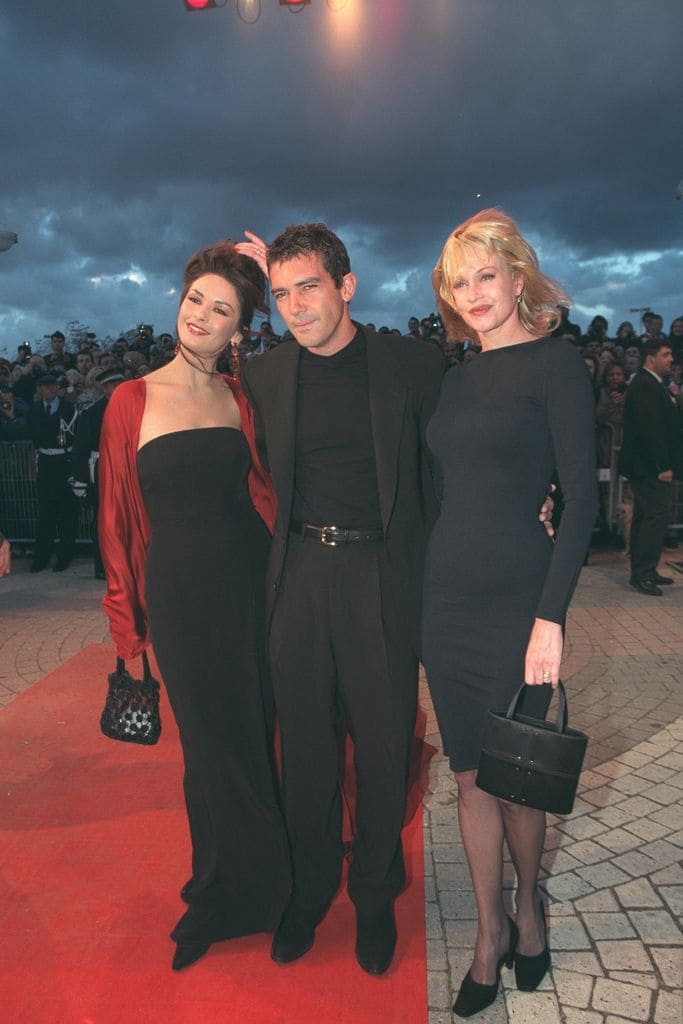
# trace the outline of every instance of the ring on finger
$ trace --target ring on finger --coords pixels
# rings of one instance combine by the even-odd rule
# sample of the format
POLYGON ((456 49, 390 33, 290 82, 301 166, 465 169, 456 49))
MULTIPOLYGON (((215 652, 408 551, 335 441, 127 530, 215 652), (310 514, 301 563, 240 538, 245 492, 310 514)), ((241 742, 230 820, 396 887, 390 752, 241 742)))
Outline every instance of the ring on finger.
POLYGON ((551 674, 549 670, 544 670, 542 675, 543 683, 549 683, 551 680, 551 674))

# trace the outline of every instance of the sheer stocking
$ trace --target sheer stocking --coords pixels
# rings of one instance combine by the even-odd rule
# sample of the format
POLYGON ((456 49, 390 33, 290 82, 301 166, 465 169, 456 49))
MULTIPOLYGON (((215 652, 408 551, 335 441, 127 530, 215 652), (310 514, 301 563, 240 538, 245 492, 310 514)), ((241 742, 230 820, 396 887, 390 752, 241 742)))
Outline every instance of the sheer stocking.
POLYGON ((481 984, 494 984, 497 963, 509 945, 509 927, 502 899, 503 849, 504 832, 500 801, 475 786, 476 771, 456 773, 458 785, 458 810, 461 833, 473 884, 478 913, 478 927, 471 973, 473 980, 481 984))
POLYGON ((546 940, 538 884, 538 877, 545 839, 546 819, 545 812, 500 800, 505 837, 517 875, 516 920, 520 935, 519 942, 519 952, 527 956, 537 955, 545 948, 546 940))

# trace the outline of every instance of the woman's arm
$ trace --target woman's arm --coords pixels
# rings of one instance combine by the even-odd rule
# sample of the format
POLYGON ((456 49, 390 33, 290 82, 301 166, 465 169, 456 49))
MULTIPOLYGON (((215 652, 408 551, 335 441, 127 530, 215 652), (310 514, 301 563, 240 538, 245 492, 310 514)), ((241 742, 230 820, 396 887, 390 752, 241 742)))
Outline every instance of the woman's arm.
POLYGON ((141 380, 120 385, 109 400, 103 423, 99 449, 98 476, 100 494, 98 528, 100 545, 107 583, 107 592, 103 600, 104 609, 109 619, 110 631, 120 657, 130 659, 138 655, 148 646, 146 612, 144 597, 144 574, 149 531, 146 514, 140 491, 135 460, 144 400, 144 389, 140 395, 141 380))
POLYGON ((597 513, 597 491, 593 392, 580 355, 572 345, 559 341, 549 346, 545 383, 546 412, 564 504, 564 509, 549 569, 538 606, 527 653, 525 681, 529 683, 557 682, 562 651, 562 627, 585 557, 597 513), (542 678, 545 672, 550 674, 550 680, 542 678))

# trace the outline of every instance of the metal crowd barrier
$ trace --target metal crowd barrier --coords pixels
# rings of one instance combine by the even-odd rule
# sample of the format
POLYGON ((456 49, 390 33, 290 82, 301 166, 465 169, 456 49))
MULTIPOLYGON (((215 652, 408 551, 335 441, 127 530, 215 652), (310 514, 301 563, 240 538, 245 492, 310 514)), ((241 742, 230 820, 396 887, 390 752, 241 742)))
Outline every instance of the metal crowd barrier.
MULTIPOLYGON (((7 538, 14 543, 33 544, 36 536, 37 508, 36 461, 34 446, 32 441, 0 442, 0 528, 7 538)), ((77 527, 77 543, 91 543, 90 508, 81 501, 77 527)))
MULTIPOLYGON (((614 527, 617 522, 619 509, 625 499, 626 479, 618 473, 618 465, 621 448, 621 429, 617 430, 613 424, 606 423, 601 426, 611 431, 611 440, 609 466, 598 468, 598 480, 600 484, 607 485, 607 497, 604 508, 607 525, 614 527)), ((672 486, 671 521, 668 530, 683 531, 683 481, 676 480, 672 486)))
MULTIPOLYGON (((0 443, 0 529, 12 541, 18 543, 31 543, 35 540, 37 515, 36 460, 33 444, 29 441, 0 443)), ((620 446, 614 442, 620 439, 611 424, 606 424, 612 432, 610 466, 598 470, 598 481, 607 487, 607 499, 605 505, 606 518, 609 525, 614 526, 617 520, 617 512, 624 499, 625 479, 618 474, 618 462, 620 446)), ((683 481, 676 481, 673 486, 672 519, 669 529, 683 531, 683 481)), ((83 502, 80 507, 77 531, 77 543, 91 543, 90 508, 83 502)))

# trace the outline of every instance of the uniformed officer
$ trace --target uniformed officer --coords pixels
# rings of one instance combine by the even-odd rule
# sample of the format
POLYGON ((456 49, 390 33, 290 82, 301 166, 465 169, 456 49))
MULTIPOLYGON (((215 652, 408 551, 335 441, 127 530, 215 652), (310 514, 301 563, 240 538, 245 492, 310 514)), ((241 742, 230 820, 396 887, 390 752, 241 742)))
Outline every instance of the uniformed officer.
POLYGON ((37 380, 38 399, 33 403, 28 415, 29 433, 36 448, 38 515, 34 557, 29 571, 38 573, 46 568, 50 560, 56 533, 59 537, 54 572, 62 571, 68 567, 74 555, 77 518, 77 505, 68 481, 70 474, 70 454, 77 412, 70 402, 58 396, 57 378, 48 372, 37 380))
POLYGON ((99 443, 104 414, 111 395, 120 382, 124 380, 123 372, 115 368, 102 370, 95 378, 98 386, 103 392, 102 396, 78 416, 73 446, 72 459, 73 474, 71 482, 74 495, 78 499, 86 498, 91 506, 92 514, 92 536, 96 579, 106 579, 100 552, 97 527, 99 500, 98 475, 99 443))

